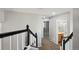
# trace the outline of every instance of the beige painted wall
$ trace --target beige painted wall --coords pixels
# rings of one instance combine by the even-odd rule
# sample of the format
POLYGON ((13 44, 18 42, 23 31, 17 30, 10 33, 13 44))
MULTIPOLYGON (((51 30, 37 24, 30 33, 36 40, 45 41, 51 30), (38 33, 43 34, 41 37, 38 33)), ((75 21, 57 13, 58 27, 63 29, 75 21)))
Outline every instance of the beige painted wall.
MULTIPOLYGON (((3 25, 2 25, 2 32, 16 31, 15 30, 25 29, 27 24, 30 26, 30 29, 35 33, 37 32, 38 35, 38 40, 39 40, 39 46, 41 46, 41 38, 42 38, 42 33, 41 33, 42 32, 42 19, 41 19, 41 16, 38 15, 30 14, 29 13, 20 13, 21 12, 5 11, 5 21, 3 22, 3 25)), ((5 38, 2 40, 2 49, 7 50, 10 49, 10 38, 5 38)), ((17 47, 17 40, 16 40, 16 36, 12 37, 12 44, 11 45, 14 47, 11 49, 16 50, 17 48, 16 47, 17 47)), ((21 41, 22 41, 21 38, 19 38, 19 42, 20 42, 20 44, 21 44, 21 41)), ((21 47, 18 48, 21 49, 21 47)), ((21 37, 21 36, 20 36, 21 37)), ((32 39, 33 39, 33 38, 32 39)), ((21 46, 21 45, 20 45, 21 46)))
MULTIPOLYGON (((0 34, 2 31, 2 22, 4 22, 4 11, 1 7, 0 10, 0 34)), ((2 39, 0 39, 0 48, 1 50, 1 45, 2 41, 1 43, 2 39)))

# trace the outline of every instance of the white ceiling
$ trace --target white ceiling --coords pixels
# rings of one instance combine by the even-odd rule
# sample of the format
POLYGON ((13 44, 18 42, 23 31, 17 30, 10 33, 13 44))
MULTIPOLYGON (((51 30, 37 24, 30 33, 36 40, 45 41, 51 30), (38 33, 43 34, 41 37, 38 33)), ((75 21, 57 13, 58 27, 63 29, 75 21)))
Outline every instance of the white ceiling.
POLYGON ((13 11, 26 13, 29 13, 41 15, 50 15, 48 16, 52 15, 52 12, 56 14, 56 15, 62 13, 67 12, 71 10, 71 8, 7 8, 4 10, 13 11))

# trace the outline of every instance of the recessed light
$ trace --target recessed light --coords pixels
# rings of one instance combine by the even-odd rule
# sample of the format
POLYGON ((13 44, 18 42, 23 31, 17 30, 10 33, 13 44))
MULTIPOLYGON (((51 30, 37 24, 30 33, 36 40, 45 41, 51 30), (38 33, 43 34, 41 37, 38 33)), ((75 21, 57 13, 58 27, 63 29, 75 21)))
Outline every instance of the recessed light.
POLYGON ((56 15, 56 12, 52 12, 52 15, 56 15))

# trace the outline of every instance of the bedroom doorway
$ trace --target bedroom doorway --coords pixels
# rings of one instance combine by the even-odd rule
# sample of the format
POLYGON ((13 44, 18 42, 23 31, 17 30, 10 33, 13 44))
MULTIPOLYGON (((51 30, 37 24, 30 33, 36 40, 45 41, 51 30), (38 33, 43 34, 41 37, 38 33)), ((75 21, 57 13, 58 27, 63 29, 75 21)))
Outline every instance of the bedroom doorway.
POLYGON ((56 33, 57 43, 60 49, 62 49, 62 38, 63 36, 67 36, 68 32, 68 26, 67 28, 68 23, 67 25, 67 20, 56 20, 56 33))

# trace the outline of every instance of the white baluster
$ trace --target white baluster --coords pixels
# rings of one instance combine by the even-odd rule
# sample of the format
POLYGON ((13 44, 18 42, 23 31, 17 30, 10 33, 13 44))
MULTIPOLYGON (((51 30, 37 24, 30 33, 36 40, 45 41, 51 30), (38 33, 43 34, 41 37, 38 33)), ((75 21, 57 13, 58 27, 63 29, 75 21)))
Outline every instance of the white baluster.
POLYGON ((24 48, 24 43, 25 33, 22 33, 22 51, 24 48))
POLYGON ((19 48, 18 39, 19 41, 18 37, 19 37, 17 34, 17 51, 19 48))
POLYGON ((22 51, 23 49, 23 33, 22 35, 22 51))
POLYGON ((0 38, 0 51, 2 46, 1 43, 2 45, 2 40, 0 38))
POLYGON ((12 46, 11 36, 10 37, 10 49, 11 51, 12 47, 11 44, 12 46))

